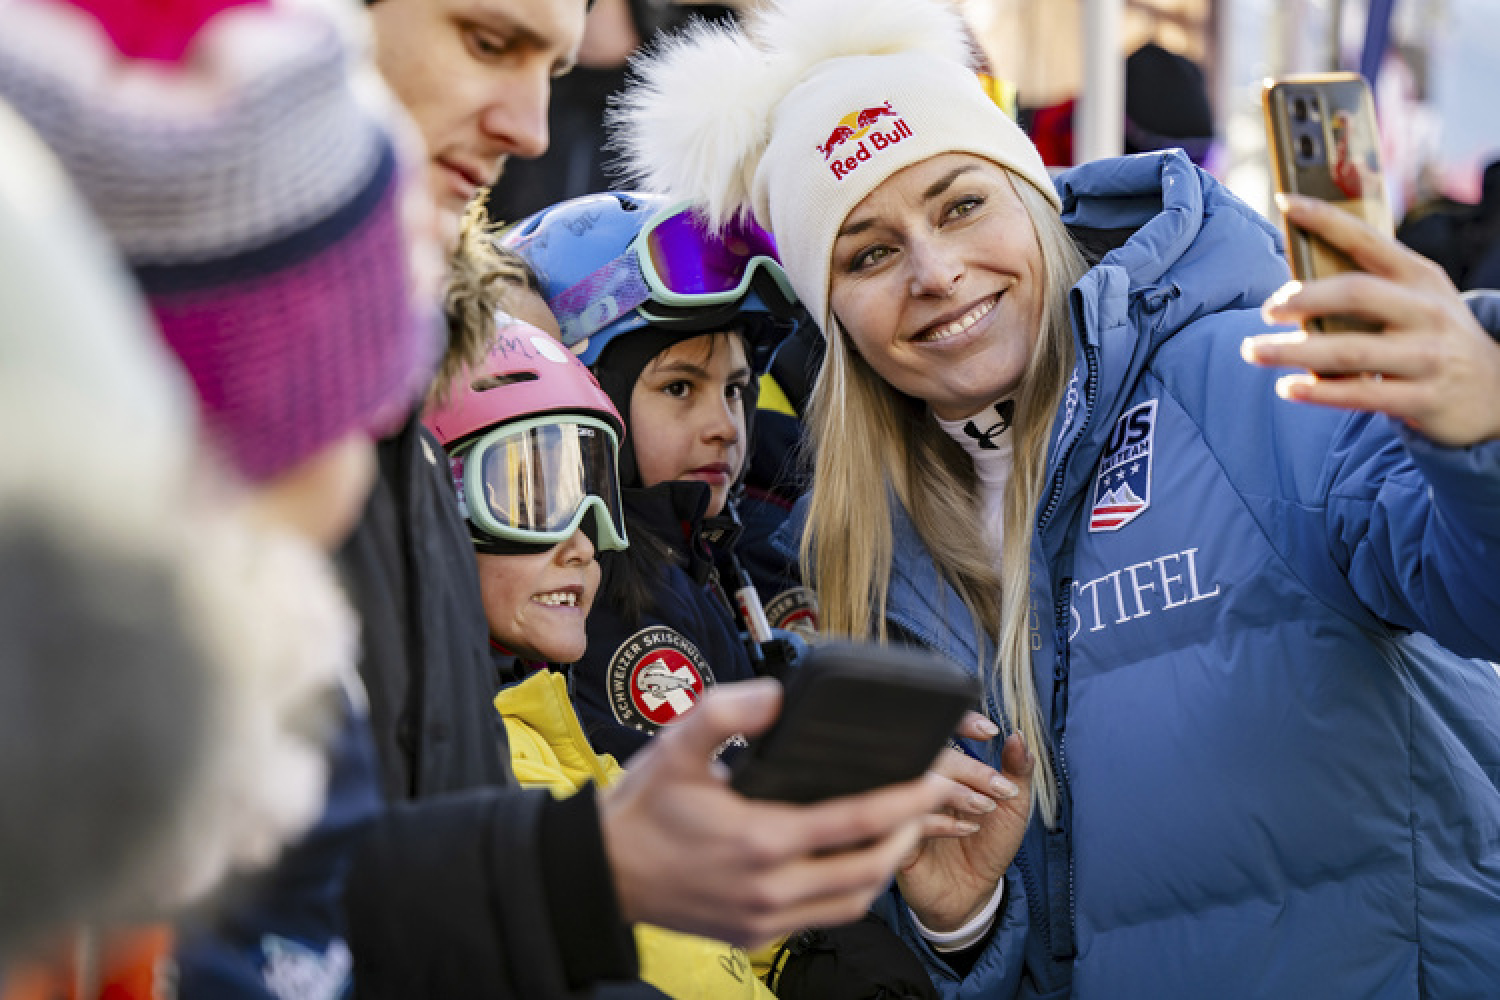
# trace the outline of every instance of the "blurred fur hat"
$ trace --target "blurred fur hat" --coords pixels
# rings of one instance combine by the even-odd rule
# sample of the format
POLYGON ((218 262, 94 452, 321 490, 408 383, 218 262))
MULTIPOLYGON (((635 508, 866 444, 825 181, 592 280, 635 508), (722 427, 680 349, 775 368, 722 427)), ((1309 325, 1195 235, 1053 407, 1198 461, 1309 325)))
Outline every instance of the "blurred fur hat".
POLYGON ((0 99, 0 300, 0 422, 16 431, 0 438, 0 797, 0 962, 60 923, 159 913, 205 892, 228 870, 265 863, 318 816, 326 777, 322 733, 307 728, 352 662, 357 628, 323 560, 290 537, 257 528, 235 514, 235 489, 204 495, 192 386, 159 337, 122 264, 53 157, 29 127, 0 99))

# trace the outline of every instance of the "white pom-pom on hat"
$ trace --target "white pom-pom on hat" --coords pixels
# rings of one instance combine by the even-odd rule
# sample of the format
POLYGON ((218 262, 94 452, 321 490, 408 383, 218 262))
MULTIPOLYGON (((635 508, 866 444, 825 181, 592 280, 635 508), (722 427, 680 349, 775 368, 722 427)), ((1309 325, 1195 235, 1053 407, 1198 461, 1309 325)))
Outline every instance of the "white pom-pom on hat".
POLYGON ((750 178, 768 139, 771 112, 793 81, 778 78, 778 65, 740 32, 701 21, 693 23, 682 35, 665 37, 635 64, 630 102, 618 104, 609 116, 614 145, 622 151, 636 185, 645 190, 668 193, 698 203, 715 229, 748 208, 750 178))
POLYGON ((972 66, 974 54, 959 19, 945 4, 929 0, 776 0, 752 15, 742 31, 699 20, 676 36, 666 36, 633 61, 633 83, 626 99, 616 103, 608 118, 612 145, 621 151, 633 186, 695 202, 714 228, 750 209, 752 176, 769 139, 775 107, 810 70, 827 60, 844 56, 919 51, 972 66))
POLYGON ((786 60, 794 83, 819 63, 846 56, 924 53, 972 68, 976 61, 970 38, 952 5, 942 0, 775 0, 747 25, 747 30, 762 49, 786 60))

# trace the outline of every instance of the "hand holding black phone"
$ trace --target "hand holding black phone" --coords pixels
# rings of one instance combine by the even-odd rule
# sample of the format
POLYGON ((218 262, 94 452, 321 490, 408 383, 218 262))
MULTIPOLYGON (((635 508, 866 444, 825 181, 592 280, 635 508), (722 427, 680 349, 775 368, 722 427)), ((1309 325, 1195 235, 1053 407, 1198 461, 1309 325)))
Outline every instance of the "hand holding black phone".
POLYGON ((981 691, 977 680, 945 659, 914 648, 831 641, 814 646, 806 662, 789 676, 781 715, 734 763, 731 785, 744 796, 806 804, 916 779, 930 767, 968 710, 977 707, 981 691))

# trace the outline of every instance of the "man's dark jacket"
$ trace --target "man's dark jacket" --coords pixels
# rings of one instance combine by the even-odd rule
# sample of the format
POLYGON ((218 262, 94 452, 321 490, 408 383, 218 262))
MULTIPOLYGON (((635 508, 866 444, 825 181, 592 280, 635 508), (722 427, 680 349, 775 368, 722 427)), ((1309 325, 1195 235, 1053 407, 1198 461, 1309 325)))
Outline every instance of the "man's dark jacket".
POLYGON ((555 803, 546 792, 515 787, 502 723, 490 702, 497 688, 471 546, 456 509, 442 450, 414 419, 380 445, 380 475, 363 519, 339 556, 340 568, 364 623, 363 674, 388 806, 355 853, 344 895, 359 998, 660 997, 645 984, 605 985, 605 981, 633 979, 637 969, 630 934, 618 915, 591 790, 555 803))

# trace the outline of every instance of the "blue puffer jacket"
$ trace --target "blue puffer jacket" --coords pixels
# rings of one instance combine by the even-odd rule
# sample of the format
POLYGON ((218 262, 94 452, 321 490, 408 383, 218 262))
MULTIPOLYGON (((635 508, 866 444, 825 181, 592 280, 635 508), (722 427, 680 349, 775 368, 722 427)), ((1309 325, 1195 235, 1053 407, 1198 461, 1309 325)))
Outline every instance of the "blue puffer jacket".
MULTIPOLYGON (((1057 179, 1070 228, 1136 231, 1077 284, 1071 299, 1079 362, 1051 434, 1048 477, 1033 543, 1033 665, 1063 787, 1062 822, 1050 833, 1035 822, 1009 876, 1009 900, 987 950, 962 982, 918 939, 893 898, 885 906, 923 953, 945 997, 1125 997, 1500 997, 1500 675, 1480 658, 1500 655, 1500 443, 1458 450, 1438 448, 1384 418, 1291 404, 1274 395, 1274 375, 1241 361, 1240 340, 1263 329, 1256 309, 1287 277, 1273 227, 1177 154, 1091 163, 1057 179)), ((979 658, 969 617, 905 523, 900 525, 889 611, 891 627, 972 667, 979 658)), ((1478 314, 1500 331, 1500 311, 1478 314)))

